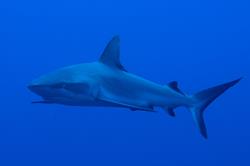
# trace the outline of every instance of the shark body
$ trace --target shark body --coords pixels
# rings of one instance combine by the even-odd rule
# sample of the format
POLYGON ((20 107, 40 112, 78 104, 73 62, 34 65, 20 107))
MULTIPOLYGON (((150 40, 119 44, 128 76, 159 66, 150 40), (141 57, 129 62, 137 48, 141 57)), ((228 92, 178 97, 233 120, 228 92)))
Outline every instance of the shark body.
POLYGON ((190 111, 202 135, 207 139, 207 133, 203 117, 203 113, 206 107, 221 94, 229 88, 236 84, 240 79, 235 80, 215 87, 204 90, 193 95, 184 94, 178 87, 178 83, 174 81, 166 85, 160 85, 130 73, 124 68, 120 61, 119 36, 114 36, 105 49, 99 60, 95 62, 75 65, 59 69, 34 80, 28 87, 33 92, 44 98, 42 101, 32 102, 35 103, 60 104, 76 106, 90 106, 113 107, 124 107, 132 110, 155 111, 155 107, 162 107, 170 116, 175 116, 174 109, 181 106, 187 107, 190 111))

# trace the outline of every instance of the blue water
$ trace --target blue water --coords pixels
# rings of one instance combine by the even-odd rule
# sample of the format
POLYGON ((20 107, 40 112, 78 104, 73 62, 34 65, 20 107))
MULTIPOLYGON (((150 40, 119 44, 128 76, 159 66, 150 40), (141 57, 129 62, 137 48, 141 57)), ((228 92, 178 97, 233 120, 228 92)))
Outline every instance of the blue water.
POLYGON ((237 165, 246 166, 250 165, 250 119, 249 100, 250 80, 250 2, 246 0, 229 1, 225 0, 193 0, 187 1, 181 0, 169 1, 159 0, 149 1, 137 0, 139 1, 91 0, 84 1, 68 0, 61 1, 41 0, 37 1, 27 0, 18 1, 10 0, 0 2, 0 86, 1 90, 0 125, 0 166, 7 166, 46 166, 54 165, 79 166, 139 166, 186 166, 237 165), (244 76, 242 81, 219 98, 207 109, 205 116, 209 139, 205 140, 201 137, 194 124, 190 114, 186 109, 177 109, 177 118, 172 118, 159 109, 159 113, 135 112, 118 108, 98 108, 70 107, 55 105, 33 105, 29 102, 40 98, 30 92, 26 87, 32 79, 60 67, 97 60, 108 41, 117 33, 121 39, 121 61, 128 71, 161 84, 165 84, 178 79, 181 89, 187 93, 192 94, 200 90, 244 76))

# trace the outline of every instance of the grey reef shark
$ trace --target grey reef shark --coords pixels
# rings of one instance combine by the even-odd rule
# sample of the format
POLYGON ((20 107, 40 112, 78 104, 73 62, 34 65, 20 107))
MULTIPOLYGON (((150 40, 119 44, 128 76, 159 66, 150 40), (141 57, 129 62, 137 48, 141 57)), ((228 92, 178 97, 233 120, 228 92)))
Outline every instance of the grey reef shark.
POLYGON ((156 107, 161 107, 171 116, 175 116, 174 109, 178 107, 185 107, 190 111, 195 122, 201 134, 205 138, 207 138, 207 132, 203 116, 204 111, 214 100, 228 89, 233 86, 241 80, 241 78, 236 80, 203 90, 193 95, 189 95, 182 92, 178 87, 178 83, 173 81, 166 85, 160 85, 130 73, 124 68, 120 61, 120 41, 119 36, 114 36, 104 50, 98 61, 74 65, 62 68, 42 76, 32 81, 28 88, 29 90, 42 97, 43 101, 35 101, 31 103, 58 104, 77 106, 110 107, 123 107, 135 111, 140 110, 154 112, 156 107))

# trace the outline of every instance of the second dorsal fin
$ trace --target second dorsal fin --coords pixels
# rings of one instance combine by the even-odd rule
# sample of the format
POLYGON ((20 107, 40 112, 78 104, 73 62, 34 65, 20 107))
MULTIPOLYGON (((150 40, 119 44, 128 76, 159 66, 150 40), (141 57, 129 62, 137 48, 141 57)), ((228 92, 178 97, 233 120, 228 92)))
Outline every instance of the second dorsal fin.
POLYGON ((120 61, 120 40, 119 36, 114 36, 108 44, 102 54, 99 60, 100 62, 109 66, 113 68, 119 69, 125 71, 126 71, 120 61))
POLYGON ((178 82, 176 81, 171 81, 173 82, 168 83, 168 85, 170 88, 183 95, 185 95, 179 88, 178 86, 178 82))

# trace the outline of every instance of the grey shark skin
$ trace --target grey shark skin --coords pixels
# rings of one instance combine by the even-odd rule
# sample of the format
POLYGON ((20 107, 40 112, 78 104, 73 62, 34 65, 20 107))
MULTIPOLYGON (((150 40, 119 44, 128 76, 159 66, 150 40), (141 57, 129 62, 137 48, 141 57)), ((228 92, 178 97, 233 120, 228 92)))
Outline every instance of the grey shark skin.
POLYGON ((193 95, 186 95, 179 89, 176 81, 171 82, 167 85, 160 85, 127 72, 120 62, 120 52, 119 47, 120 41, 118 36, 115 36, 108 44, 105 49, 99 60, 95 62, 75 65, 63 68, 50 73, 34 80, 28 87, 31 91, 42 97, 44 101, 38 101, 33 103, 60 104, 76 106, 90 106, 113 107, 124 107, 133 110, 154 111, 156 107, 162 107, 171 116, 175 116, 174 109, 177 107, 183 106, 189 109, 198 128, 203 137, 207 139, 207 133, 203 117, 203 113, 206 107, 221 94, 241 80, 239 79, 211 88, 204 90, 193 95))

